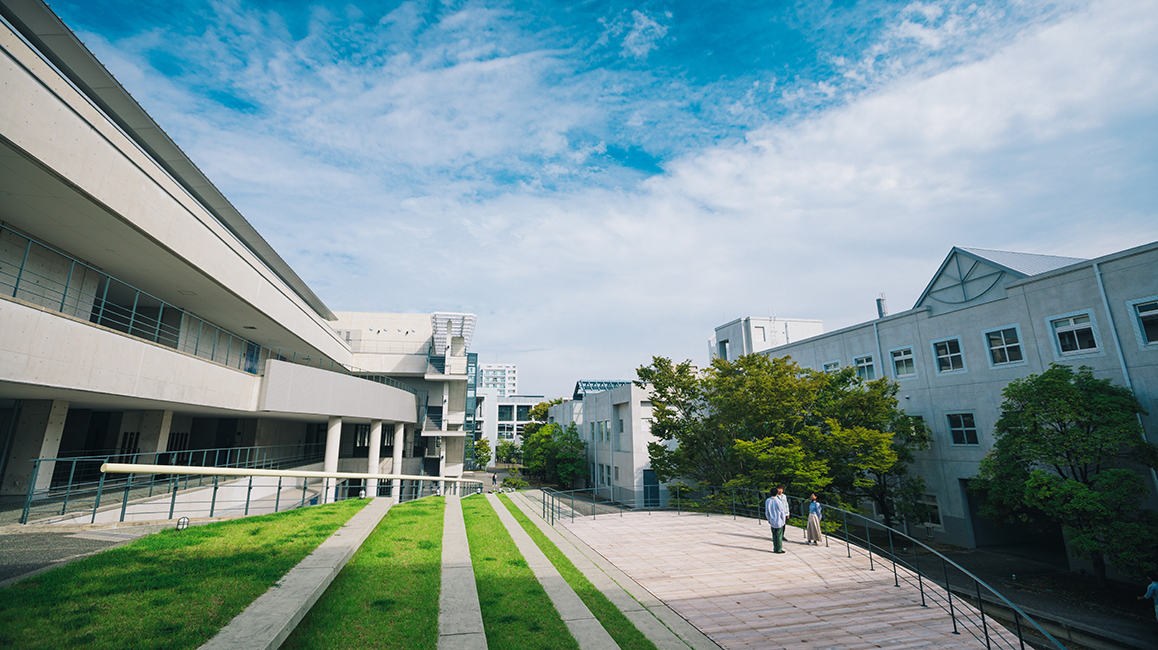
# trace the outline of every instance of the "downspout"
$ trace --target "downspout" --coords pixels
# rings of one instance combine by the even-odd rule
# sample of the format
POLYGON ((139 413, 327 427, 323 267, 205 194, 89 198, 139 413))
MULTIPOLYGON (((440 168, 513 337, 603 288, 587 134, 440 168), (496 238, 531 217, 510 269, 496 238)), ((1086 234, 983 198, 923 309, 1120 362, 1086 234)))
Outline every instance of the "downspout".
MULTIPOLYGON (((1096 280, 1114 339, 1117 355, 1124 380, 1125 386, 1133 392, 1132 386, 1119 335, 1110 307, 1101 272, 1098 263, 1094 262, 1092 266, 1095 273, 1096 280)), ((1140 412, 1135 416, 1140 427, 1143 440, 1148 442, 1140 412)), ((1154 468, 1150 468, 1151 479, 1155 487, 1158 488, 1158 475, 1154 468)))
POLYGON ((881 366, 881 377, 886 379, 887 375, 885 364, 885 361, 882 355, 879 333, 877 322, 873 322, 873 327, 876 346, 877 357, 881 366))

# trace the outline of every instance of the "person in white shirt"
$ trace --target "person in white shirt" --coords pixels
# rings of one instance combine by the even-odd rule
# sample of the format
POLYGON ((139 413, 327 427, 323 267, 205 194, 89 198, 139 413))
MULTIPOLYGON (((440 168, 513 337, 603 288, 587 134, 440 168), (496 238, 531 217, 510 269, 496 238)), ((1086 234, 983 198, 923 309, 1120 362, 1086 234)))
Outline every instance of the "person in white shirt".
POLYGON ((786 524, 789 514, 789 507, 787 498, 784 494, 784 485, 776 487, 776 494, 768 498, 765 503, 766 515, 772 530, 774 553, 784 553, 783 542, 786 524))

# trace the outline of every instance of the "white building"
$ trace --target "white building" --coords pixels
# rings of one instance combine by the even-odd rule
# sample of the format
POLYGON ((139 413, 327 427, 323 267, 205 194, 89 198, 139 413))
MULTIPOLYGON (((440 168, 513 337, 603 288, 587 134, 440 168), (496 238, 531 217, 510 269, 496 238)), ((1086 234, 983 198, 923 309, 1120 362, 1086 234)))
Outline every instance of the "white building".
POLYGON ((767 350, 771 348, 784 345, 823 333, 823 322, 819 320, 795 319, 785 319, 773 317, 742 317, 715 328, 714 334, 709 340, 709 360, 717 358, 732 360, 744 355, 767 350))
MULTIPOLYGON (((954 247, 912 309, 768 350, 768 356, 789 357, 803 366, 824 370, 854 364, 865 378, 886 376, 899 384, 901 406, 908 414, 922 417, 935 435, 931 449, 920 454, 913 470, 927 482, 926 502, 936 510, 928 529, 930 536, 970 548, 1027 539, 1018 527, 999 527, 977 516, 977 498, 965 489, 994 442, 993 428, 999 416, 1003 389, 1011 380, 1046 371, 1051 363, 1092 367, 1096 376, 1132 388, 1149 415, 1142 417, 1146 438, 1158 443, 1158 242, 1092 260, 954 247)), ((1150 507, 1158 505, 1152 473, 1150 507)))
POLYGON ((517 366, 510 364, 479 364, 479 389, 488 391, 497 396, 517 395, 518 391, 518 379, 517 366))
MULTIPOLYGON (((47 6, 38 0, 5 0, 0 28, 0 294, 0 495, 25 495, 33 478, 34 459, 144 452, 164 454, 214 448, 295 449, 325 470, 421 471, 435 448, 438 472, 461 473, 468 378, 468 349, 474 316, 461 314, 334 314, 240 214, 47 6), (388 326, 391 334, 369 333, 370 326, 388 326)), ((40 494, 70 477, 58 475, 65 462, 43 465, 34 480, 40 494)))
POLYGON ((481 438, 487 439, 493 452, 501 441, 510 441, 522 445, 525 426, 532 421, 530 415, 531 408, 547 399, 541 395, 496 395, 493 389, 482 389, 479 394, 477 424, 481 438))

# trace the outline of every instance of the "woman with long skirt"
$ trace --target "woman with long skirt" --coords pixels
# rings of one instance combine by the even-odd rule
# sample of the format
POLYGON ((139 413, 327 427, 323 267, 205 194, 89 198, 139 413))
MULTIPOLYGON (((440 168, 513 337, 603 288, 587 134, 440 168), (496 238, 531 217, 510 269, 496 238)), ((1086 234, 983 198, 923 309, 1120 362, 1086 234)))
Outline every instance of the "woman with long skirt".
POLYGON ((819 545, 822 535, 820 523, 822 519, 822 507, 818 500, 817 494, 812 493, 809 505, 809 512, 806 531, 806 543, 819 545))

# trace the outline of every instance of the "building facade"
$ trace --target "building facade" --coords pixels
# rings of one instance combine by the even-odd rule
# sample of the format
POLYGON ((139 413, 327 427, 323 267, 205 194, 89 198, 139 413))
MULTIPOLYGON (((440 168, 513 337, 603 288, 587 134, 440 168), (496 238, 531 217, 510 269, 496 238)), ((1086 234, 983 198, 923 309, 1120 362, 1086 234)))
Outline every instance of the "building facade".
POLYGON ((510 364, 480 364, 479 369, 479 390, 486 390, 499 397, 518 394, 518 379, 517 366, 510 364))
POLYGON ((510 441, 521 446, 526 425, 531 422, 530 412, 531 408, 547 399, 541 395, 498 395, 494 388, 484 388, 479 393, 477 422, 481 438, 487 439, 493 452, 501 441, 510 441))
MULTIPOLYGON (((898 383, 900 405, 908 414, 921 417, 934 433, 931 449, 919 453, 913 471, 927 482, 926 502, 935 513, 924 526, 929 537, 968 547, 996 545, 1025 539, 1025 532, 1014 526, 998 527, 977 515, 977 498, 966 487, 994 442, 993 429, 1000 414, 1003 389, 1010 381, 1046 371, 1051 363, 1091 367, 1096 376, 1133 389, 1148 414, 1141 419, 1148 440, 1158 443, 1158 242, 1091 260, 954 247, 912 309, 765 351, 771 357, 790 357, 804 367, 822 370, 853 365, 864 378, 888 377, 898 383)), ((1150 472, 1151 508, 1156 507, 1154 477, 1150 472)))
POLYGON ((0 258, 0 495, 44 494, 61 481, 60 463, 32 461, 63 457, 173 453, 209 449, 317 449, 316 469, 451 474, 462 472, 470 337, 475 317, 465 314, 335 314, 324 304, 44 3, 37 0, 6 0, 0 6, 0 258), (369 320, 394 327, 391 335, 367 333, 369 320), (423 464, 432 447, 439 450, 438 464, 423 464))
POLYGON ((742 317, 715 328, 714 334, 709 340, 709 360, 717 358, 732 360, 740 356, 763 351, 823 333, 823 322, 819 320, 795 319, 784 319, 773 317, 742 317))

